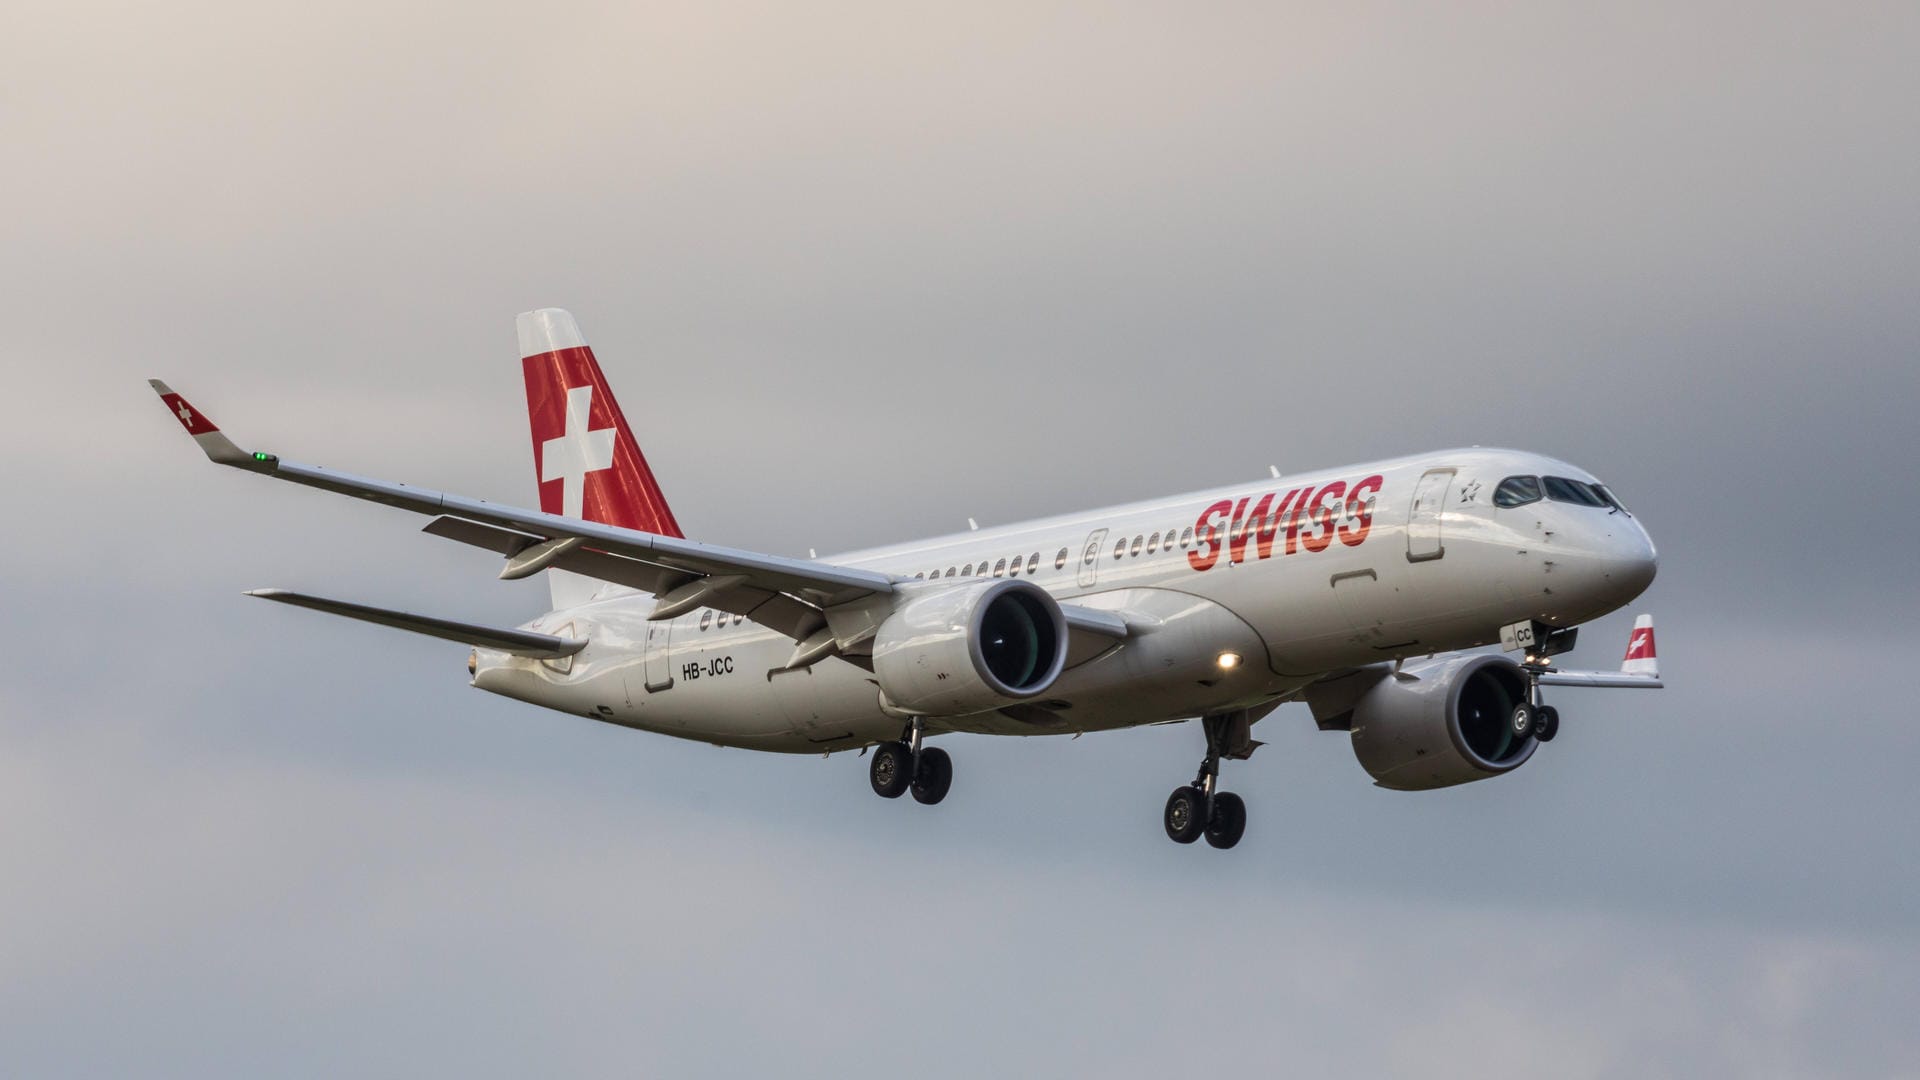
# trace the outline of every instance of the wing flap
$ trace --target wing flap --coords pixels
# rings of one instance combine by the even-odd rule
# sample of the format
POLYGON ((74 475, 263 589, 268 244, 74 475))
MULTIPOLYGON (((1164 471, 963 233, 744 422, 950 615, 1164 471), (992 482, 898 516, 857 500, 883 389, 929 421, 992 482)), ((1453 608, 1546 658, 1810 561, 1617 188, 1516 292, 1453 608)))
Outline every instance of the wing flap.
MULTIPOLYGON (((703 606, 741 616, 798 641, 808 636, 824 622, 819 608, 781 592, 753 586, 750 582, 715 592, 706 597, 703 606)), ((654 563, 584 547, 569 551, 552 562, 552 567, 662 596, 699 575, 654 563)), ((422 531, 510 557, 544 540, 537 535, 442 515, 427 525, 422 531)))
POLYGON ((567 638, 521 630, 483 626, 314 596, 281 589, 250 590, 247 595, 456 642, 538 659, 556 659, 577 653, 588 643, 584 640, 567 638))

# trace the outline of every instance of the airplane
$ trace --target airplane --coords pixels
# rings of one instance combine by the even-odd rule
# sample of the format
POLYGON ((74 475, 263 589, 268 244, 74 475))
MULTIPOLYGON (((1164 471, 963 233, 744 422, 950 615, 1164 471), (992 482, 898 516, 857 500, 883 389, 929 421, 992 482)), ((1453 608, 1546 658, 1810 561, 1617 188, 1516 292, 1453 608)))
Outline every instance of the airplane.
POLYGON ((1661 688, 1650 615, 1638 616, 1621 670, 1584 672, 1556 667, 1583 624, 1629 604, 1655 579, 1657 550, 1639 522, 1593 474, 1543 455, 1503 449, 1454 449, 1258 481, 807 560, 687 540, 574 317, 551 307, 517 317, 540 509, 534 511, 336 471, 242 448, 159 379, 150 385, 212 462, 431 516, 423 531, 503 557, 502 580, 547 574, 553 610, 517 627, 485 626, 270 588, 249 595, 466 644, 472 687, 623 727, 726 746, 787 753, 872 752, 868 778, 875 794, 937 805, 950 791, 954 765, 933 737, 956 733, 1014 736, 1061 735, 1198 720, 1206 745, 1196 777, 1167 797, 1162 821, 1170 840, 1234 848, 1248 823, 1244 799, 1220 788, 1221 763, 1254 753, 1253 725, 1287 702, 1305 702, 1320 730, 1347 733, 1358 762, 1380 788, 1424 791, 1503 776, 1525 764, 1560 728, 1542 686, 1661 688))

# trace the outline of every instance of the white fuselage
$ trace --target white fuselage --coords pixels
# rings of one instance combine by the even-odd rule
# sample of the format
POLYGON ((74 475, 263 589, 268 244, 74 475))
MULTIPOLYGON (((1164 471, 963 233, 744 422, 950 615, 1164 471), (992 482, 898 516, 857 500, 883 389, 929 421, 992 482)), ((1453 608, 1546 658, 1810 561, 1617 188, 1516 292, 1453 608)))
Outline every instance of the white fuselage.
MULTIPOLYGON (((1627 512, 1546 499, 1514 507, 1495 506, 1492 492, 1509 475, 1557 476, 1595 483, 1585 471, 1537 454, 1476 448, 1423 455, 1217 489, 829 557, 828 562, 893 574, 903 595, 1016 572, 1061 600, 1123 614, 1134 631, 1124 642, 1074 662, 1033 707, 929 719, 930 729, 1026 735, 1072 733, 1159 722, 1275 703, 1331 671, 1397 658, 1475 647, 1496 641, 1501 627, 1529 619, 1569 627, 1615 610, 1639 594, 1654 577, 1655 550, 1643 529, 1627 512)), ((648 731, 770 751, 821 752, 900 737, 902 719, 884 706, 872 673, 838 657, 786 672, 794 640, 735 616, 707 609, 651 622, 652 597, 610 585, 584 605, 546 614, 527 628, 590 642, 566 661, 539 661, 479 650, 473 685, 532 703, 648 731)))

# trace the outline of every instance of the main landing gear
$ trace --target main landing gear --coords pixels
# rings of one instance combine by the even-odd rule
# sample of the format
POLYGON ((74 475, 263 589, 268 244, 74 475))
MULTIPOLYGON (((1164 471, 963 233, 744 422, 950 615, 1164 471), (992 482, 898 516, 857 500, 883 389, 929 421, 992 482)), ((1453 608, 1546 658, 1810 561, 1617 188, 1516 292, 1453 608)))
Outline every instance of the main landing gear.
POLYGON ((1193 783, 1176 789, 1167 799, 1162 822, 1170 839, 1182 844, 1191 844, 1203 835, 1211 846, 1221 849, 1233 848, 1243 836, 1247 821, 1245 802, 1236 794, 1218 790, 1220 763, 1223 758, 1246 760, 1259 744, 1250 738, 1248 715, 1243 712, 1202 718, 1207 740, 1206 754, 1193 783))
POLYGON ((914 719, 900 741, 882 743, 876 748, 870 766, 870 782, 876 794, 889 799, 896 798, 910 790, 915 800, 926 805, 935 805, 945 798, 951 785, 954 770, 949 756, 942 748, 922 746, 923 721, 914 719))

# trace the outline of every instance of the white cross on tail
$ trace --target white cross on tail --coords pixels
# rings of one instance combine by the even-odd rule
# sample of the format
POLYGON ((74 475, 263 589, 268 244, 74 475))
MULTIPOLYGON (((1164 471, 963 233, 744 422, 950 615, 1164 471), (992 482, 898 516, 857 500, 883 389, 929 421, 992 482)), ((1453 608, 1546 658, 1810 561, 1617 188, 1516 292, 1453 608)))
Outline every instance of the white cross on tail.
POLYGON ((593 387, 589 385, 568 389, 564 434, 542 444, 541 482, 562 481, 562 514, 576 519, 583 516, 584 484, 587 474, 607 469, 613 465, 616 431, 613 427, 589 430, 593 387))

